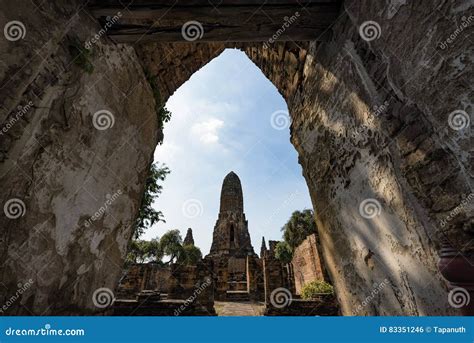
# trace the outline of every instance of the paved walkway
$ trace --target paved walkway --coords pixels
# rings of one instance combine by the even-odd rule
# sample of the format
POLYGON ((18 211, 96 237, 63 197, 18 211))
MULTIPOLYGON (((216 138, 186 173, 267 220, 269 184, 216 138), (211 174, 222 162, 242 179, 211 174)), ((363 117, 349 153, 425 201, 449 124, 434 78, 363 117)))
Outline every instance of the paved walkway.
POLYGON ((215 301, 214 306, 218 316, 263 316, 264 305, 262 303, 250 302, 227 302, 215 301))

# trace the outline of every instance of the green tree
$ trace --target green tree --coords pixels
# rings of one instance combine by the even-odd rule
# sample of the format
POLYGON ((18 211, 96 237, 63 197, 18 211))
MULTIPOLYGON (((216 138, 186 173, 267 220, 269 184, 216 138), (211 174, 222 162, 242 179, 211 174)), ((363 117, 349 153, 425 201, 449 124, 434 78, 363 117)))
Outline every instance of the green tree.
POLYGON ((283 241, 278 243, 277 244, 275 248, 275 257, 281 261, 284 264, 290 263, 292 261, 293 253, 291 248, 287 242, 283 241))
POLYGON ((202 259, 202 255, 201 250, 197 247, 191 244, 192 245, 185 245, 182 247, 182 251, 179 257, 177 262, 181 264, 190 265, 195 265, 202 259))
POLYGON ((161 249, 164 255, 170 256, 168 263, 172 263, 180 257, 183 252, 182 239, 179 230, 170 230, 161 237, 160 242, 161 249))
POLYGON ((136 263, 155 262, 161 262, 163 255, 159 238, 155 238, 149 241, 143 240, 132 240, 130 243, 129 248, 126 259, 126 264, 136 263))
POLYGON ((160 165, 157 163, 152 163, 149 174, 146 180, 145 190, 142 199, 138 216, 135 222, 134 234, 133 238, 138 239, 144 232, 148 228, 159 221, 165 222, 163 212, 155 210, 152 206, 153 202, 158 198, 162 191, 162 186, 158 183, 164 181, 166 177, 170 172, 169 168, 164 165, 160 165))
POLYGON ((155 262, 161 262, 161 261, 163 257, 163 251, 160 242, 159 238, 153 238, 149 243, 147 249, 147 255, 149 259, 155 262))
POLYGON ((147 259, 148 249, 148 244, 150 244, 146 241, 140 240, 132 240, 129 246, 128 254, 127 255, 126 260, 127 264, 134 263, 142 263, 147 259))
POLYGON ((316 226, 313 215, 313 211, 309 209, 306 209, 302 211, 297 211, 293 212, 289 220, 282 229, 283 233, 284 240, 288 243, 292 251, 302 243, 307 236, 311 234, 316 233, 316 226))

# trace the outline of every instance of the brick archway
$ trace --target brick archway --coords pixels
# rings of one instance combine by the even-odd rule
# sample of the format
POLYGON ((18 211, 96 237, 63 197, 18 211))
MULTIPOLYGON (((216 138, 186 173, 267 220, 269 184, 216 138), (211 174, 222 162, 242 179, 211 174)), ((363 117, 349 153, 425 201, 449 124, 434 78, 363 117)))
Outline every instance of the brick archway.
MULTIPOLYGON (((240 47, 275 85, 288 103, 292 117, 291 140, 297 150, 312 199, 327 268, 334 282, 344 314, 350 314, 368 295, 374 286, 388 280, 379 297, 359 314, 442 315, 456 312, 448 303, 447 288, 436 267, 441 231, 458 251, 472 253, 472 204, 468 203, 455 216, 450 214, 472 190, 469 137, 466 131, 452 129, 447 118, 453 113, 472 115, 472 106, 467 103, 470 65, 459 71, 454 62, 463 55, 462 44, 441 51, 436 39, 426 33, 435 30, 439 38, 454 27, 447 18, 463 14, 451 14, 452 1, 438 9, 437 20, 425 21, 431 10, 417 4, 386 8, 384 4, 362 4, 346 0, 345 12, 331 28, 333 37, 326 43, 280 42, 266 49, 258 43, 190 43, 150 43, 134 47, 102 41, 95 43, 95 55, 90 57, 95 72, 89 74, 70 56, 75 47, 70 35, 86 40, 97 32, 97 23, 84 12, 76 17, 74 3, 60 7, 44 4, 42 10, 58 20, 54 25, 26 6, 22 16, 29 18, 27 38, 17 44, 3 41, 2 57, 1 120, 13 127, 1 136, 1 182, 9 190, 0 195, 2 207, 9 199, 20 199, 26 210, 22 217, 13 219, 2 216, 0 222, 4 230, 0 244, 3 263, 0 270, 0 279, 9 294, 16 291, 18 283, 33 279, 33 285, 12 309, 18 313, 33 309, 36 314, 93 313, 92 292, 99 287, 112 287, 116 283, 143 185, 144 175, 159 137, 154 109, 155 101, 142 69, 157 77, 163 102, 197 70, 227 46, 240 47), (104 196, 119 191, 123 194, 92 231, 85 224, 107 200, 104 196), (113 126, 107 131, 96 130, 92 123, 93 115, 102 109, 115 113, 113 126), (370 20, 379 22, 382 31, 378 39, 368 42, 359 35, 360 24, 370 20), (377 216, 360 212, 364 200, 375 200, 377 216), (17 105, 34 104, 27 113, 18 115, 17 105)), ((2 9, 6 18, 16 18, 16 6, 2 9)))

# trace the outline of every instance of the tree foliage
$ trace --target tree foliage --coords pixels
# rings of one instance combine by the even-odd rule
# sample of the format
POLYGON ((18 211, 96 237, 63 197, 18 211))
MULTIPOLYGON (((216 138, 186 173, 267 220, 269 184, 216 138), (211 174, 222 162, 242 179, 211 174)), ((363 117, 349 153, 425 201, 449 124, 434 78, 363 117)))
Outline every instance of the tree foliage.
POLYGON ((202 254, 200 249, 192 244, 188 245, 184 245, 179 230, 170 230, 163 235, 161 239, 155 238, 150 241, 142 240, 132 240, 130 244, 126 260, 126 264, 137 263, 144 263, 148 262, 163 263, 162 260, 165 255, 170 257, 167 263, 177 263, 187 265, 196 265, 202 258, 202 254))
POLYGON ((155 238, 150 241, 140 240, 133 240, 131 241, 126 259, 127 264, 133 263, 156 262, 160 262, 163 256, 163 252, 162 252, 159 239, 155 238))
POLYGON ((160 244, 161 248, 164 255, 170 256, 169 264, 175 262, 180 256, 183 252, 182 239, 179 230, 170 230, 161 237, 160 244))
POLYGON ((157 163, 152 163, 149 174, 146 180, 146 185, 138 216, 135 222, 134 234, 133 238, 136 240, 143 234, 145 230, 156 223, 161 222, 159 221, 165 222, 164 217, 162 212, 154 209, 152 206, 153 202, 158 198, 162 191, 162 185, 158 183, 163 181, 170 172, 169 168, 164 165, 160 165, 157 163))
POLYGON ((302 211, 297 211, 293 212, 289 220, 282 229, 285 242, 287 242, 292 251, 302 243, 308 235, 316 233, 316 226, 313 215, 313 211, 309 209, 306 209, 302 211))
POLYGON ((284 264, 290 263, 292 261, 293 253, 291 248, 287 242, 283 241, 278 243, 277 244, 275 248, 275 257, 279 260, 284 264))
POLYGON ((192 245, 184 245, 182 248, 182 252, 179 257, 177 263, 188 265, 195 265, 202 259, 202 255, 201 250, 197 247, 191 244, 192 245))

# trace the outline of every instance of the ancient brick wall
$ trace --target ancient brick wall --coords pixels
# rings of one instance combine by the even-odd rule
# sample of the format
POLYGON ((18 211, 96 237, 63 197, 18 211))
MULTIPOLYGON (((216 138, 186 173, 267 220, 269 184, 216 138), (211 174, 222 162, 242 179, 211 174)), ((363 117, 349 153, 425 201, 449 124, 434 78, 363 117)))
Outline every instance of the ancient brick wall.
POLYGON ((317 248, 316 235, 312 234, 305 239, 294 251, 292 262, 295 283, 296 293, 299 294, 303 285, 311 281, 318 280, 324 280, 320 256, 317 248))
MULTIPOLYGON (((267 50, 254 44, 240 45, 276 86, 287 101, 292 119, 291 140, 297 150, 314 207, 324 259, 344 314, 351 314, 365 299, 376 283, 386 285, 376 298, 360 314, 442 315, 456 313, 448 304, 446 285, 436 268, 441 231, 458 250, 472 251, 473 203, 468 203, 455 217, 450 214, 472 192, 471 131, 453 130, 447 123, 451 112, 461 110, 472 118, 472 89, 468 87, 473 65, 466 62, 465 47, 469 46, 468 35, 461 35, 445 50, 438 44, 455 29, 466 11, 451 0, 438 4, 435 10, 423 2, 399 2, 397 7, 374 1, 345 1, 345 12, 332 29, 332 41, 322 44, 279 44, 267 50), (381 26, 380 36, 369 43, 361 38, 358 27, 366 20, 376 20, 381 26), (373 219, 360 216, 360 205, 366 199, 377 199, 380 210, 373 219)), ((23 217, 14 220, 1 216, 0 223, 3 229, 0 244, 3 263, 0 270, 1 281, 7 289, 5 297, 15 293, 18 283, 33 278, 34 284, 10 310, 13 314, 26 313, 22 306, 27 306, 30 313, 91 313, 97 310, 92 304, 92 294, 99 286, 114 288, 120 275, 133 221, 139 205, 147 169, 159 136, 154 99, 142 68, 156 77, 163 102, 197 70, 226 47, 218 44, 145 45, 135 48, 112 44, 104 37, 94 46, 95 54, 89 59, 95 70, 91 75, 73 62, 67 35, 76 35, 83 41, 93 36, 100 28, 86 15, 73 16, 81 2, 65 1, 43 2, 36 11, 27 0, 21 0, 0 9, 5 18, 21 17, 28 21, 28 33, 25 39, 15 43, 0 39, 0 120, 4 123, 15 115, 17 106, 33 102, 34 106, 9 132, 0 137, 0 180, 6 191, 0 195, 1 205, 12 198, 22 199, 26 209, 23 217), (106 131, 97 131, 92 124, 94 112, 105 109, 116 115, 114 127, 106 131), (106 197, 120 189, 122 194, 100 221, 88 228, 85 224, 106 201, 106 197)))
POLYGON ((0 219, 0 281, 5 287, 0 294, 1 303, 16 293, 19 284, 31 279, 34 283, 8 310, 8 314, 90 314, 100 310, 93 303, 94 290, 104 287, 114 289, 122 273, 123 262, 144 187, 144 183, 159 135, 154 99, 134 49, 129 46, 114 46, 105 38, 93 45, 94 52, 81 63, 77 62, 82 43, 94 36, 100 28, 86 12, 77 10, 84 5, 81 1, 53 1, 34 5, 29 0, 12 2, 2 2, 0 12, 5 21, 20 19, 26 26, 25 38, 17 41, 0 40, 0 127, 4 127, 14 116, 17 120, 8 132, 0 134, 0 181, 3 190, 0 195, 1 212, 0 219), (7 218, 3 209, 9 199, 18 199, 23 215, 16 219, 7 218), (31 100, 32 105, 27 114, 17 117, 17 106, 26 106, 31 100), (106 130, 97 130, 99 116, 104 119, 106 130), (109 210, 101 215, 96 215, 107 204, 109 210), (88 62, 94 67, 92 73, 86 72, 88 62))

